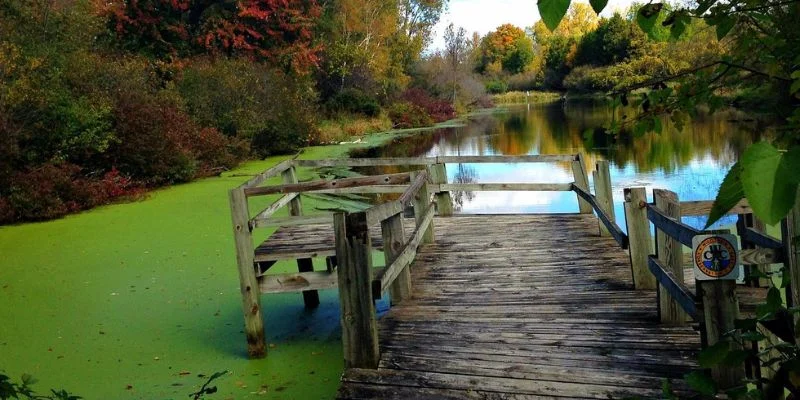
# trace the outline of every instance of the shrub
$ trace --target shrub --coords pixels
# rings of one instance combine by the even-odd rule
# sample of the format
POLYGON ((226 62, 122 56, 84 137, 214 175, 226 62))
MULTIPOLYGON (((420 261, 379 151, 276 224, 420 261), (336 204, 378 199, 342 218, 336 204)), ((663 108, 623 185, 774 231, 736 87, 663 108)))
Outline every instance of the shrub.
POLYGON ((376 99, 367 95, 363 92, 357 89, 348 88, 337 93, 326 102, 326 108, 331 113, 344 113, 362 114, 366 116, 374 117, 380 114, 380 107, 376 99))
POLYGON ((412 88, 407 90, 401 95, 401 99, 420 108, 435 122, 442 122, 454 118, 456 114, 452 104, 446 100, 436 99, 423 90, 418 88, 412 88))
POLYGON ((486 82, 485 87, 486 85, 486 91, 491 94, 500 94, 505 93, 508 89, 508 85, 500 79, 495 79, 490 81, 486 82))
POLYGON ((541 73, 537 71, 532 71, 528 72, 513 75, 508 78, 508 84, 507 91, 526 91, 535 90, 542 87, 543 82, 543 78, 541 73))
POLYGON ((421 107, 415 104, 408 102, 399 102, 392 105, 389 111, 389 117, 395 128, 412 128, 429 126, 433 124, 434 122, 430 115, 421 107))

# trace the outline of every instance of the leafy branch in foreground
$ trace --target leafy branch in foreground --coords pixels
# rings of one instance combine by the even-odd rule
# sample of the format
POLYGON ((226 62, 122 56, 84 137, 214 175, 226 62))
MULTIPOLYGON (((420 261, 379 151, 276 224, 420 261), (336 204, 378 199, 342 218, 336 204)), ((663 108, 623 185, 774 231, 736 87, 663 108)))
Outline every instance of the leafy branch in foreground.
POLYGON ((69 394, 66 390, 59 390, 51 389, 51 394, 47 395, 40 395, 35 393, 31 386, 38 382, 34 377, 28 374, 23 374, 20 383, 15 383, 6 375, 0 373, 0 400, 18 399, 39 400, 79 400, 83 397, 69 394))

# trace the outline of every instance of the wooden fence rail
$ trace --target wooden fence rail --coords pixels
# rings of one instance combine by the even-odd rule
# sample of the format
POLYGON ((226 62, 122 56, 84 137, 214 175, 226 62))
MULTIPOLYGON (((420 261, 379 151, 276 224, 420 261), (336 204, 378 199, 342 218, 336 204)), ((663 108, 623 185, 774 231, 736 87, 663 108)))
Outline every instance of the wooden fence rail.
POLYGON ((601 207, 595 196, 589 193, 577 185, 573 184, 571 189, 579 196, 590 204, 602 222, 605 228, 623 249, 627 249, 629 245, 629 238, 616 223, 613 219, 613 217, 608 214, 605 207, 601 207))

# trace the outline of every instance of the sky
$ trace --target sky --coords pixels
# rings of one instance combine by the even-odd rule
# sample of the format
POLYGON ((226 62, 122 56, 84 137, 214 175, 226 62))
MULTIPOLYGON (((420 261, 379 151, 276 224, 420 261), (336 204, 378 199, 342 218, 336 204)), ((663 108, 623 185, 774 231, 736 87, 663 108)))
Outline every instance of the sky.
MULTIPOLYGON (((441 17, 439 22, 436 26, 433 41, 428 50, 433 51, 444 48, 443 34, 445 29, 451 22, 458 26, 464 27, 471 37, 472 32, 477 32, 482 36, 507 22, 522 28, 531 26, 540 19, 535 0, 449 0, 448 9, 441 17)), ((606 16, 612 15, 615 10, 623 10, 634 1, 630 0, 609 0, 608 4, 601 15, 606 16)))

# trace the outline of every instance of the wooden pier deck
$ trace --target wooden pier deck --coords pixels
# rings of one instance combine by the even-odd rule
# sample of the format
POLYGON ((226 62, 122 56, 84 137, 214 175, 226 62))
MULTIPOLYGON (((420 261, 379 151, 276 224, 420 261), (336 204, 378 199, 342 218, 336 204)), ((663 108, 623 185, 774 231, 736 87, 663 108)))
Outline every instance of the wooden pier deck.
POLYGON ((655 291, 634 291, 628 255, 611 237, 598 237, 598 220, 590 214, 459 216, 435 219, 436 242, 421 247, 411 268, 414 295, 395 306, 379 320, 381 356, 378 369, 347 369, 337 396, 342 399, 522 399, 550 397, 589 398, 660 397, 664 378, 672 379, 675 389, 683 390, 682 376, 696 366, 696 353, 700 348, 700 335, 689 326, 670 327, 659 324, 655 291))

